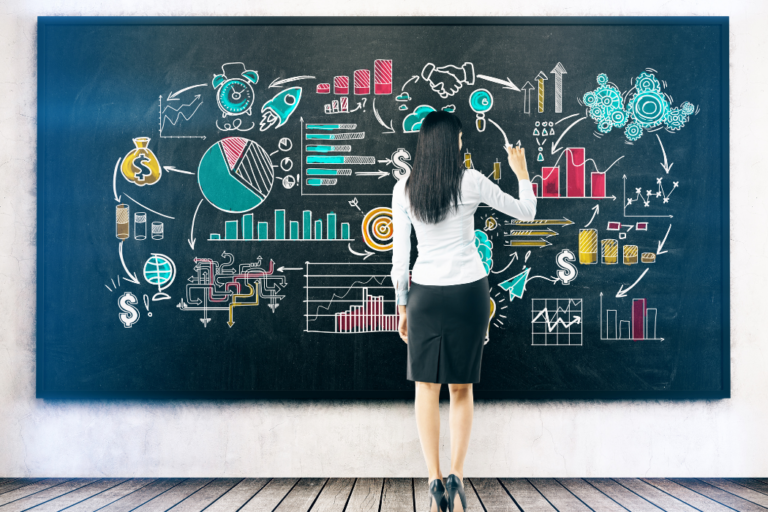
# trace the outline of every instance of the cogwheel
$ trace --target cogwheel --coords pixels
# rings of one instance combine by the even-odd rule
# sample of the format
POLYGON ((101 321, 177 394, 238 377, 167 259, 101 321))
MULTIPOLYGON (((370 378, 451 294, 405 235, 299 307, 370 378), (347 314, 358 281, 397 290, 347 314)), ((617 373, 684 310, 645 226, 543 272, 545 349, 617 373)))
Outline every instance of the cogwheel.
POLYGON ((632 118, 637 123, 643 128, 652 128, 658 126, 668 118, 670 111, 670 106, 667 99, 661 93, 654 91, 636 92, 627 104, 627 111, 632 118))
POLYGON ((624 133, 627 139, 631 141, 636 141, 643 135, 643 129, 638 123, 634 122, 626 126, 624 133))
POLYGON ((589 114, 594 120, 598 121, 604 117, 605 113, 604 109, 600 106, 594 106, 589 109, 589 114))
POLYGON ((606 74, 602 73, 597 76, 597 83, 602 86, 606 85, 608 82, 608 78, 606 74))
POLYGON ((595 91, 596 100, 596 104, 601 105, 607 113, 619 109, 623 109, 623 101, 619 90, 612 86, 601 86, 595 91))
POLYGON ((694 110, 694 106, 691 103, 686 101, 681 105, 682 111, 685 115, 689 115, 693 113, 695 109, 694 110))
POLYGON ((653 74, 643 72, 636 78, 635 86, 638 92, 654 91, 659 92, 661 90, 659 82, 653 74))
POLYGON ((594 105, 596 101, 596 97, 594 92, 592 91, 591 91, 584 94, 583 99, 585 105, 590 107, 594 105))
POLYGON ((611 114, 610 119, 615 127, 620 128, 624 126, 627 122, 628 118, 626 111, 622 110, 614 110, 611 114))
POLYGON ((688 120, 688 117, 684 114, 682 109, 678 108, 672 108, 669 116, 665 122, 666 127, 670 130, 675 131, 680 130, 685 124, 688 120))
POLYGON ((598 130, 602 133, 609 133, 614 125, 610 119, 604 119, 606 118, 599 120, 598 126, 598 130))

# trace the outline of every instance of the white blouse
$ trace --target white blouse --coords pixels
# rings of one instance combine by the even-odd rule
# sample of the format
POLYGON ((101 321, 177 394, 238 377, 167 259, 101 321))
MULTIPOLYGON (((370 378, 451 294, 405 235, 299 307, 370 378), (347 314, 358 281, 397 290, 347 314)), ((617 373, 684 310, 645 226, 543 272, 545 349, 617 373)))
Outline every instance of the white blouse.
POLYGON ((411 281, 427 285, 453 285, 473 282, 487 275, 480 256, 474 244, 474 213, 481 202, 505 214, 524 220, 534 220, 537 202, 530 180, 519 180, 519 200, 501 190, 499 186, 475 169, 466 169, 462 175, 461 188, 461 199, 457 209, 451 212, 440 223, 430 224, 417 220, 411 215, 409 202, 404 188, 406 180, 399 181, 394 187, 392 198, 393 232, 393 248, 391 278, 396 291, 397 305, 407 304, 411 244, 410 239, 412 225, 416 229, 418 256, 412 270, 411 281))

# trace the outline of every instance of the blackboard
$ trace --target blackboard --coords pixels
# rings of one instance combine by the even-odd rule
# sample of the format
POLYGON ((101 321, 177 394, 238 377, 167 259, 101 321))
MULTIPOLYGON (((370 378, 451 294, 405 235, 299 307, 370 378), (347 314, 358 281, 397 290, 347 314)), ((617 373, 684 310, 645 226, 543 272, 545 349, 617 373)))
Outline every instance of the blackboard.
POLYGON ((406 346, 394 332, 397 320, 391 283, 391 190, 412 168, 420 120, 431 110, 451 110, 462 119, 466 165, 481 171, 508 193, 518 195, 518 185, 505 159, 504 142, 523 145, 538 198, 537 221, 519 222, 482 205, 477 212, 475 242, 490 274, 492 309, 477 398, 716 398, 729 396, 728 19, 718 18, 38 18, 38 220, 37 395, 41 397, 332 398, 404 398, 413 396, 413 384, 406 380, 406 346))

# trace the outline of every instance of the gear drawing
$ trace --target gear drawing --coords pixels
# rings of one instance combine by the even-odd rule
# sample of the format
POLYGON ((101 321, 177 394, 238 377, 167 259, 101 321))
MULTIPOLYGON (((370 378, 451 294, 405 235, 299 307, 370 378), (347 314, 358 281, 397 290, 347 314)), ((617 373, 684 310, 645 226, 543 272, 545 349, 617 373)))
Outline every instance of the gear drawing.
POLYGON ((670 111, 670 106, 667 100, 663 95, 656 91, 650 91, 636 92, 630 100, 627 106, 627 110, 632 118, 643 128, 652 128, 658 126, 668 118, 670 111))
POLYGON ((653 74, 643 72, 637 78, 635 83, 635 87, 638 92, 644 92, 651 91, 660 92, 661 88, 659 82, 653 74))
POLYGON ((624 133, 628 140, 632 141, 636 141, 642 136, 643 130, 641 126, 638 123, 634 122, 626 126, 624 133))

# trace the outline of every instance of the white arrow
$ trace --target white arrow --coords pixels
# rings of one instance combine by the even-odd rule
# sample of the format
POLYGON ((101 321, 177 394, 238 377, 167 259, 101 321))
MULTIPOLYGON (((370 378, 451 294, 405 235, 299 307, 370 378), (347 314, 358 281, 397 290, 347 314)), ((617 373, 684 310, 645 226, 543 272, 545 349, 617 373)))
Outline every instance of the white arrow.
POLYGON ((507 270, 512 263, 513 262, 517 259, 517 254, 518 253, 514 252, 510 261, 505 268, 499 271, 491 271, 492 273, 497 274, 502 273, 507 270))
POLYGON ((381 132, 385 134, 396 133, 392 125, 392 119, 390 122, 389 126, 385 124, 384 123, 378 112, 375 107, 375 99, 377 98, 374 98, 373 103, 373 110, 376 118, 379 123, 385 128, 389 129, 391 131, 387 132, 381 132))
POLYGON ((588 224, 587 224, 584 226, 585 228, 589 226, 591 224, 595 217, 599 212, 599 205, 595 205, 592 209, 594 210, 593 216, 592 217, 588 224))
POLYGON ((287 78, 282 80, 278 78, 273 81, 267 88, 280 87, 284 84, 299 80, 306 79, 315 79, 315 76, 297 76, 295 77, 287 78))
POLYGON ((506 134, 502 128, 495 122, 489 118, 488 119, 489 123, 490 122, 499 129, 504 137, 505 143, 505 147, 506 147, 510 145, 506 134))
POLYGON ((503 85, 505 86, 504 89, 508 89, 520 92, 520 90, 507 76, 506 80, 501 79, 484 75, 478 74, 477 77, 488 81, 503 85))
POLYGON ((562 75, 567 73, 565 69, 559 61, 554 69, 549 73, 555 74, 555 113, 562 113, 562 75))
POLYGON ((528 80, 524 85, 523 89, 524 95, 524 114, 530 114, 530 102, 532 94, 531 93, 535 88, 528 80))
POLYGON ((413 75, 411 78, 404 83, 401 89, 401 92, 403 92, 406 85, 411 81, 415 79, 414 83, 417 83, 419 79, 419 76, 417 75, 413 75))
POLYGON ((650 269, 647 268, 640 276, 632 285, 625 289, 624 290, 623 285, 621 285, 620 290, 617 292, 616 297, 619 298, 625 297, 627 292, 633 288, 633 287, 639 283, 639 282, 650 269))
POLYGON ((541 278, 551 282, 555 284, 560 281, 560 280, 561 279, 552 277, 548 278, 544 276, 532 276, 527 279, 527 282, 537 278, 541 278))
POLYGON ((193 235, 195 219, 200 206, 202 203, 204 199, 201 199, 197 206, 197 207, 193 216, 193 220, 192 221, 190 237, 188 240, 188 242, 192 250, 194 250, 196 240, 193 235))
POLYGON ((390 175, 390 173, 386 171, 378 170, 377 171, 367 172, 355 172, 355 175, 364 176, 377 176, 378 174, 379 178, 377 179, 381 179, 389 175, 390 175))
POLYGON ((167 171, 181 173, 191 175, 195 173, 177 169, 173 166, 163 166, 163 169, 167 171))
POLYGON ((388 165, 390 165, 392 162, 392 160, 388 158, 388 159, 381 160, 377 160, 378 163, 384 163, 388 165))
POLYGON ((668 164, 667 156, 663 145, 658 134, 656 134, 656 136, 660 144, 663 154, 664 158, 664 162, 659 164, 664 168, 664 169, 667 174, 668 174, 674 164, 668 164))
POLYGON ((375 253, 367 250, 366 249, 364 253, 360 253, 355 251, 351 248, 351 243, 349 243, 348 246, 349 251, 353 254, 356 255, 360 256, 364 256, 363 259, 366 259, 372 255, 376 254, 375 253))
POLYGON ((562 132, 560 136, 557 140, 556 142, 552 143, 551 152, 551 154, 555 154, 560 149, 556 149, 560 141, 567 132, 574 126, 581 121, 587 118, 585 117, 581 117, 570 125, 564 130, 562 132))
POLYGON ((656 252, 657 255, 666 253, 669 251, 663 251, 661 250, 664 244, 671 229, 671 223, 668 228, 667 232, 664 238, 661 242, 658 242, 657 253, 656 252))
POLYGON ((207 83, 202 83, 204 84, 200 84, 188 87, 171 94, 169 92, 169 96, 168 96, 166 101, 179 100, 176 96, 188 90, 199 87, 207 86, 207 83))
POLYGON ((305 269, 303 267, 295 268, 284 267, 282 266, 277 269, 278 272, 283 272, 286 270, 303 270, 305 269))
POLYGON ((132 273, 128 270, 123 257, 123 240, 121 240, 119 244, 119 253, 122 264, 124 269, 128 276, 127 280, 136 284, 141 284, 137 277, 135 273, 132 273))
POLYGON ((116 178, 118 170, 121 160, 119 157, 115 166, 113 177, 113 187, 114 199, 118 202, 120 202, 121 196, 118 196, 116 190, 116 178))

